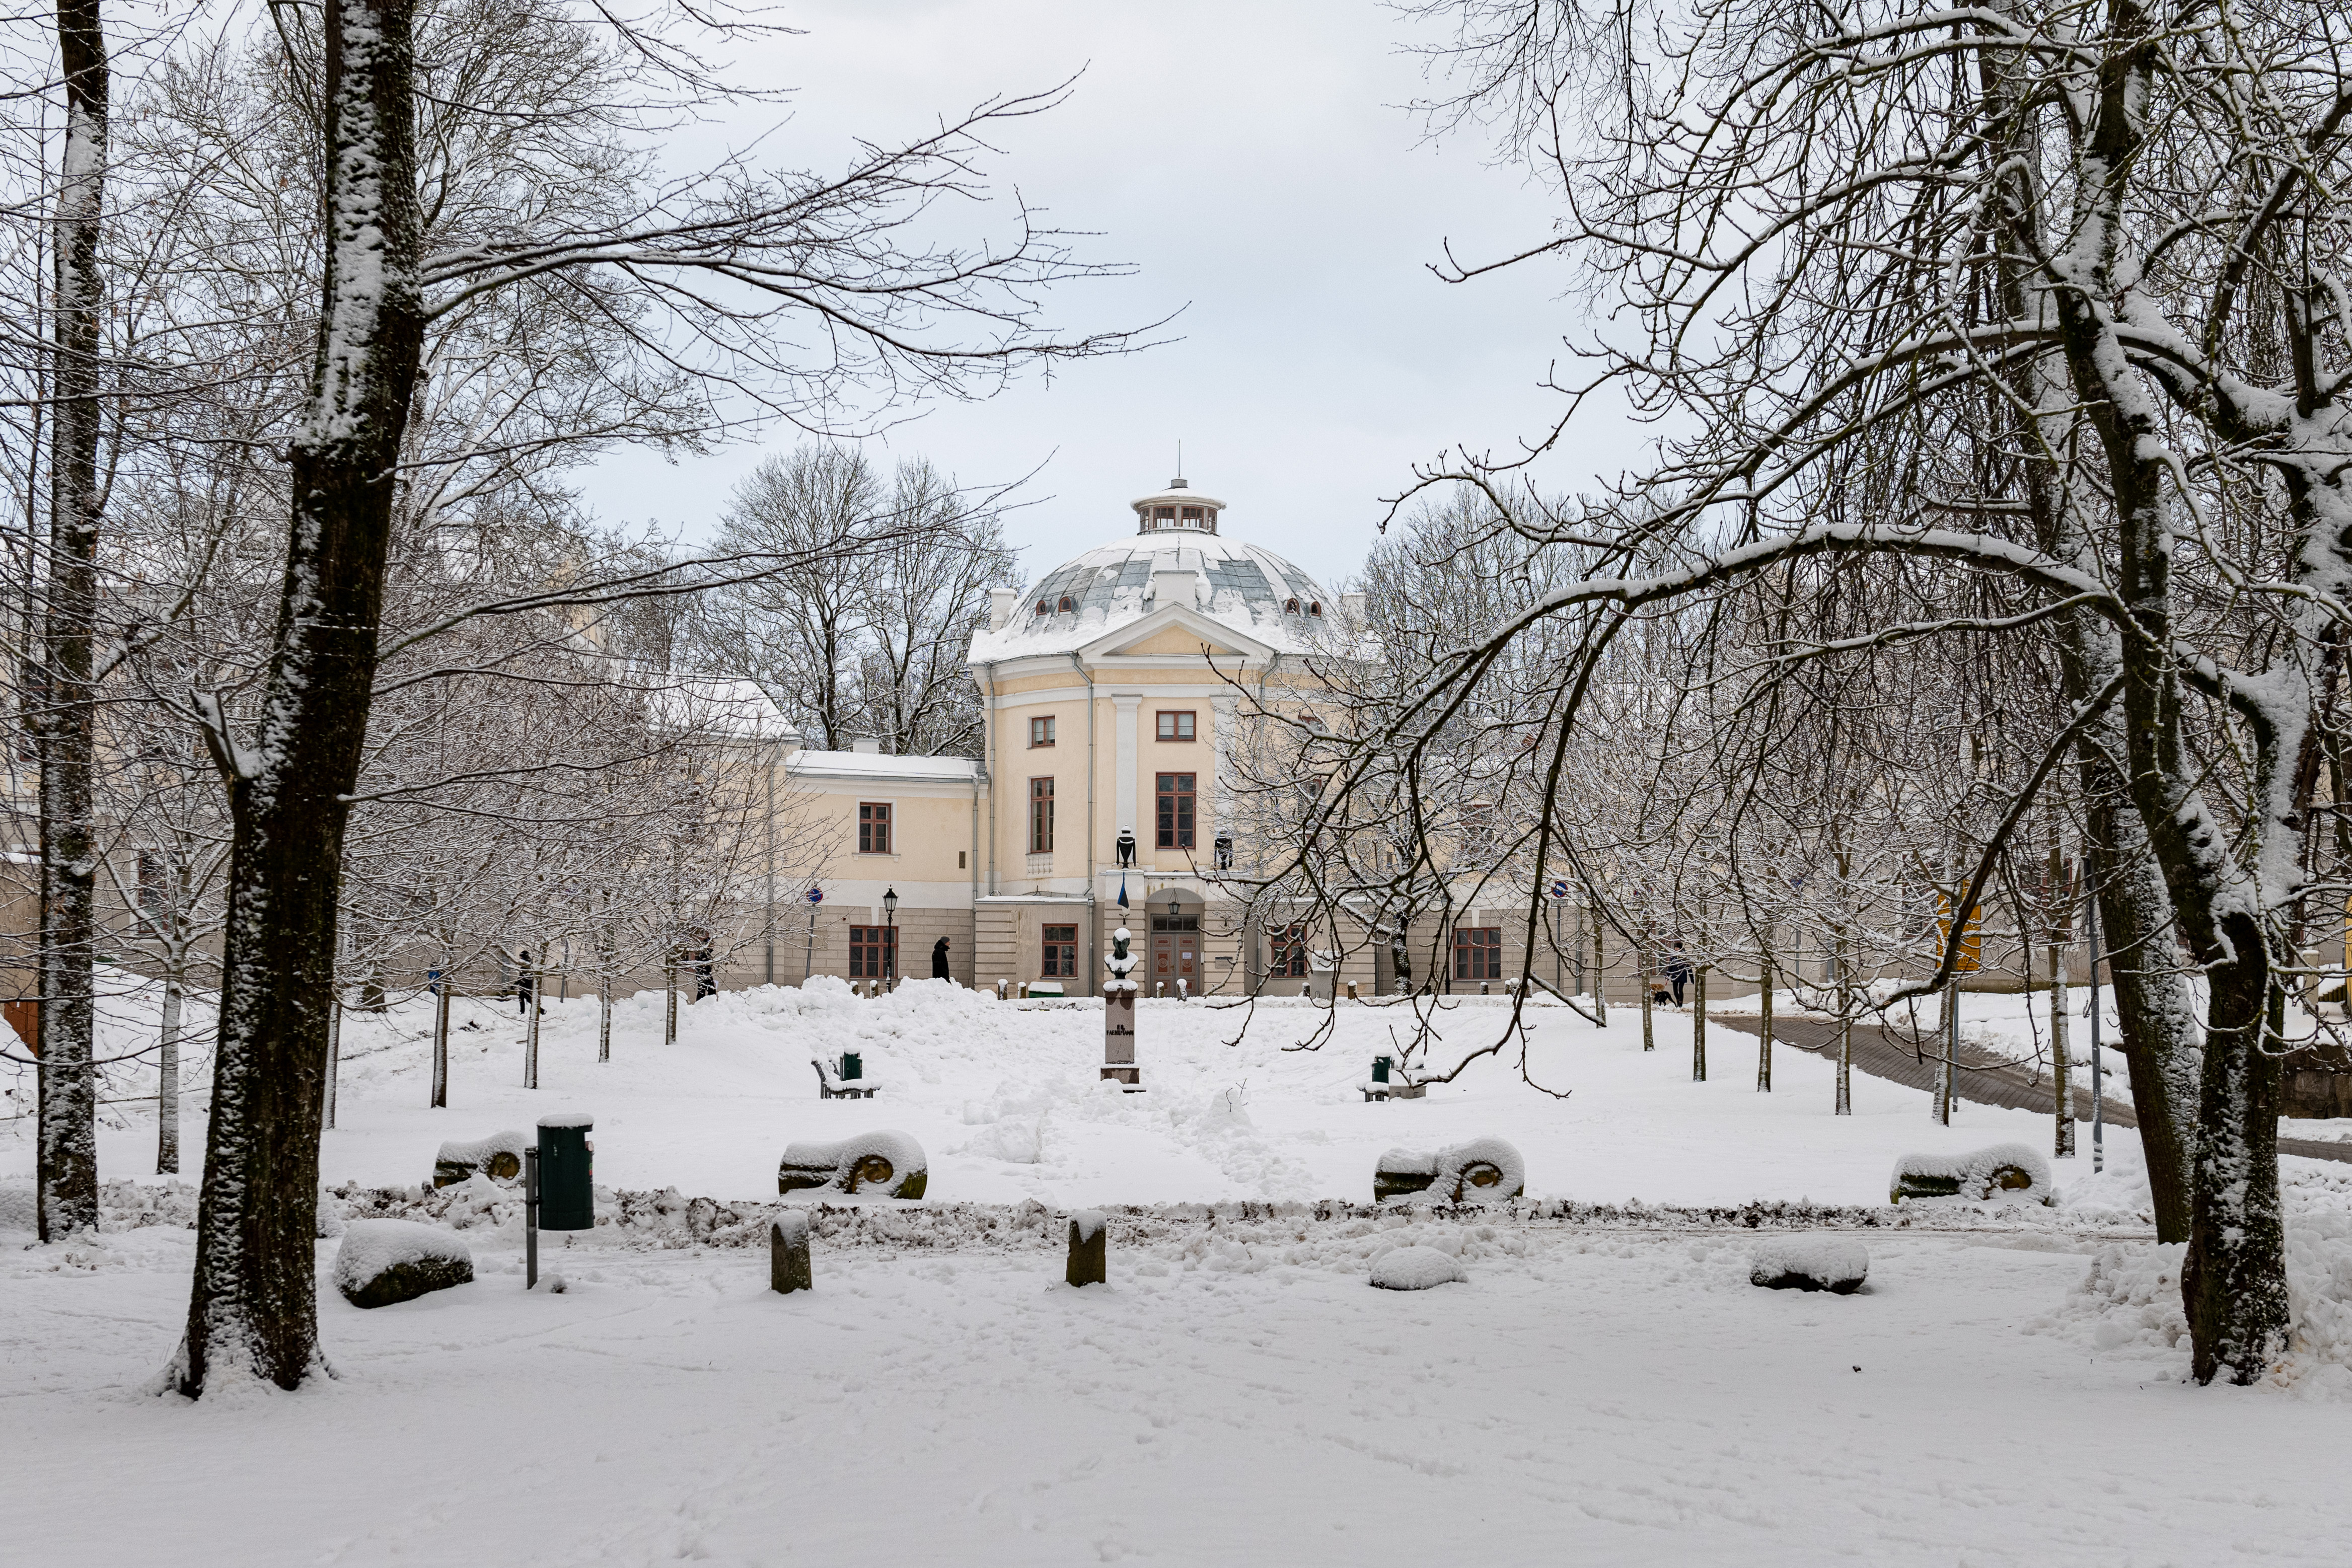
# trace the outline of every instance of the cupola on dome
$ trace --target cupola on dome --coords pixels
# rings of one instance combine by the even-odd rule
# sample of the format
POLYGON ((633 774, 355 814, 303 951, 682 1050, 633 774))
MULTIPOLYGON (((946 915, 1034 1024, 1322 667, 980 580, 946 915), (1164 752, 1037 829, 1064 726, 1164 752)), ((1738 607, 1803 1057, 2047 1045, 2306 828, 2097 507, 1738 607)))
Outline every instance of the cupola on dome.
POLYGON ((1192 491, 1183 476, 1173 477, 1163 491, 1134 500, 1131 505, 1137 515, 1139 534, 1171 531, 1217 533, 1219 515, 1226 505, 1223 501, 1192 491))

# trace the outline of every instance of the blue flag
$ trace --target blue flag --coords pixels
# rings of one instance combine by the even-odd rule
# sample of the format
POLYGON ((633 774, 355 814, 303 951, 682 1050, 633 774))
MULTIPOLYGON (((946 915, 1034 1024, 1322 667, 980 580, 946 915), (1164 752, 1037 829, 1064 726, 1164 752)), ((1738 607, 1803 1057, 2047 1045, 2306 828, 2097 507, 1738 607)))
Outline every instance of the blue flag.
POLYGON ((1118 905, 1123 909, 1130 907, 1124 876, 1123 873, 1117 900, 1118 905))

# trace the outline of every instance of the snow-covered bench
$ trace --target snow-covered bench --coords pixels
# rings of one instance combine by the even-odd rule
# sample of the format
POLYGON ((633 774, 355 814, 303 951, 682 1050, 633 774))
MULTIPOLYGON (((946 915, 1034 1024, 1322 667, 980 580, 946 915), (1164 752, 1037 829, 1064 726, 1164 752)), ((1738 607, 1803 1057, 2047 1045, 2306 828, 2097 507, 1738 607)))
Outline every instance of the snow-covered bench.
POLYGON ((1898 1159, 1890 1184, 1890 1203, 1901 1205, 1904 1201, 2023 1202, 2054 1207, 2058 1199, 2047 1162, 2035 1147, 2007 1142, 1958 1155, 1911 1154, 1898 1159))
POLYGON ((1505 1202, 1523 1196, 1525 1189, 1524 1158, 1509 1142, 1490 1135, 1428 1153, 1392 1147, 1376 1164, 1374 1188, 1375 1203, 1424 1195, 1431 1201, 1453 1205, 1505 1202))
POLYGON ((809 1189, 830 1189, 854 1195, 863 1192, 910 1200, 923 1197, 928 1184, 927 1159, 919 1143, 904 1133, 884 1130, 835 1142, 796 1142, 788 1145, 779 1166, 779 1194, 809 1189))
POLYGON ((877 1081, 866 1078, 845 1079, 841 1076, 840 1063, 812 1056, 811 1061, 819 1078, 821 1101, 837 1098, 871 1099, 881 1086, 877 1081))
POLYGON ((1425 1097, 1427 1084, 1414 1077, 1404 1068, 1391 1066, 1384 1078, 1379 1064, 1384 1058, 1376 1058, 1373 1074, 1359 1085, 1366 1103, 1385 1102, 1391 1099, 1412 1100, 1425 1097))

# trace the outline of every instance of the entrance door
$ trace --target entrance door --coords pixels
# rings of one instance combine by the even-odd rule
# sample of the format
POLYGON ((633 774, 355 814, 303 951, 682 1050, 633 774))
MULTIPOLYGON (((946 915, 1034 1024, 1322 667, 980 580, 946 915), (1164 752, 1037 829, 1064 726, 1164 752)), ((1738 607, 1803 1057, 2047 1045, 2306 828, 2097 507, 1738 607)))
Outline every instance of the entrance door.
POLYGON ((1151 978, 1154 983, 1150 994, 1155 994, 1162 984, 1172 996, 1179 979, 1183 980, 1187 992, 1196 994, 1201 990, 1199 917, 1155 915, 1151 917, 1151 978))

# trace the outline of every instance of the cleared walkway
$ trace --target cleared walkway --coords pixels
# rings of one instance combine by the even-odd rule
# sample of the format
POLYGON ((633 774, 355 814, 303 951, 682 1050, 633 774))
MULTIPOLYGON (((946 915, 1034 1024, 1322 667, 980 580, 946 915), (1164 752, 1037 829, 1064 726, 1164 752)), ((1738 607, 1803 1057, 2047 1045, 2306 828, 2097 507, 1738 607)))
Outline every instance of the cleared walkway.
MULTIPOLYGON (((2032 1072, 1982 1049, 1962 1042, 1956 1087, 1957 1096, 1970 1103, 2054 1114, 2054 1089, 2046 1074, 2037 1084, 2032 1072)), ((1937 1066, 1931 1051, 1939 1041, 1931 1040, 1925 1050, 1914 1045, 1908 1034, 1880 1026, 1858 1024, 1853 1028, 1853 1069, 1926 1092, 1933 1091, 1937 1066)), ((1783 1017, 1775 1019, 1774 1041, 1832 1059, 1837 1055, 1838 1027, 1819 1019, 1783 1017)), ((2352 1165, 2352 1144, 2281 1136, 2279 1153, 2352 1165)), ((2106 1124, 2129 1128, 2137 1125, 2126 1085, 2111 1081, 2102 1111, 2106 1124)), ((1710 1034, 1718 1029, 1737 1031, 1751 1039, 1760 1036, 1760 1021, 1753 1015, 1710 1015, 1710 1034)), ((2087 1123, 2092 1115, 2090 1091, 2078 1081, 2074 1098, 2074 1119, 2087 1123)))

